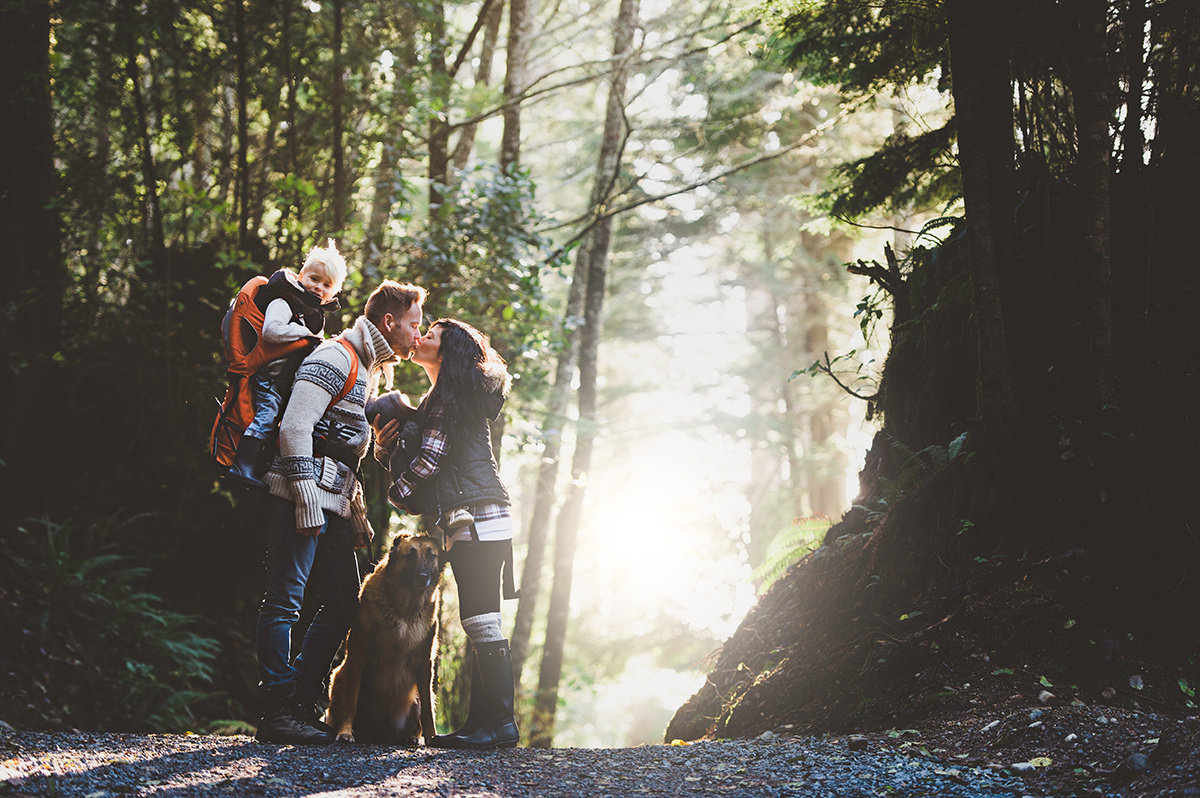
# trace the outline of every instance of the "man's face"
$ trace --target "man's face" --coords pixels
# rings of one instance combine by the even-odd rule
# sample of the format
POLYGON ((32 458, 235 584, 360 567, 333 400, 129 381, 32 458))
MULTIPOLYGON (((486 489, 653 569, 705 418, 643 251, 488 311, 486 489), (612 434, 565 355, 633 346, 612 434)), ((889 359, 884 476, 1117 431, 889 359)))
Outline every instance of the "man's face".
POLYGON ((398 318, 389 313, 385 315, 383 333, 385 338, 396 354, 403 359, 408 359, 411 355, 420 336, 420 328, 422 321, 422 306, 415 302, 403 315, 398 318))

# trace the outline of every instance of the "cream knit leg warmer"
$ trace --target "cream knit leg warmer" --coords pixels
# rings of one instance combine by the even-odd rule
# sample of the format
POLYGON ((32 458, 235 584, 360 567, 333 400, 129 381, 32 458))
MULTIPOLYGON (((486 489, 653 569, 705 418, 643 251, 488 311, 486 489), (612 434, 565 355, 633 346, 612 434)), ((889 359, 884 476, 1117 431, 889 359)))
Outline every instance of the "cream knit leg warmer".
POLYGON ((466 618, 461 621, 464 630, 473 645, 479 645, 485 643, 502 641, 504 639, 501 627, 501 616, 499 612, 476 615, 466 618))

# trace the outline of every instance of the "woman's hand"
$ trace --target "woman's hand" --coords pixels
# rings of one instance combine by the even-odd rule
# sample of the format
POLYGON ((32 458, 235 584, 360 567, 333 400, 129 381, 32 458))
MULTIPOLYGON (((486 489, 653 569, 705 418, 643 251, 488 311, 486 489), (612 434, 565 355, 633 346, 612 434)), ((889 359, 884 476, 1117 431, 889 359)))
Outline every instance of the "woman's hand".
POLYGON ((379 426, 380 416, 377 414, 372 423, 376 433, 376 445, 390 453, 394 447, 400 436, 401 426, 398 420, 394 419, 389 421, 381 427, 379 426))

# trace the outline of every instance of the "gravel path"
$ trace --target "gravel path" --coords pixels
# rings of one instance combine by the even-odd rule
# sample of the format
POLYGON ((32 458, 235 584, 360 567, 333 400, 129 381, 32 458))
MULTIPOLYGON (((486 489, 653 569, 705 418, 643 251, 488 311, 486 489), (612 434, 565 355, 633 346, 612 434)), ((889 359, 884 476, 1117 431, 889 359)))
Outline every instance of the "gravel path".
POLYGON ((906 756, 873 743, 852 752, 846 738, 810 738, 767 735, 767 739, 707 742, 614 749, 519 749, 481 754, 430 749, 356 745, 296 747, 257 743, 247 736, 137 735, 7 731, 0 735, 0 794, 40 796, 282 796, 697 796, 832 796, 851 798, 873 796, 969 796, 976 798, 1026 796, 1023 781, 1011 775, 974 768, 955 769, 923 758, 906 756))

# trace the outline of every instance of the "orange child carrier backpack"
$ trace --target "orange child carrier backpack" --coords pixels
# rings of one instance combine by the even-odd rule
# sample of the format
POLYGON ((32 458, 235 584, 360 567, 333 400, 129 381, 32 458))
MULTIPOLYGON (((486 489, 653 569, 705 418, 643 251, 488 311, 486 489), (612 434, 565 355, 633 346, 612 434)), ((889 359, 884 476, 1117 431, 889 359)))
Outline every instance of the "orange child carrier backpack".
MULTIPOLYGON (((218 467, 225 470, 233 463, 241 437, 254 417, 254 402, 249 378, 269 362, 293 355, 298 360, 313 348, 313 341, 301 340, 278 344, 271 344, 261 340, 265 308, 257 301, 259 293, 268 283, 267 276, 252 277, 239 291, 222 320, 222 335, 227 366, 228 386, 213 426, 210 438, 211 457, 218 467)), ((346 348, 352 360, 351 375, 341 393, 331 402, 331 406, 345 397, 357 379, 358 359, 351 346, 338 339, 346 348)))

